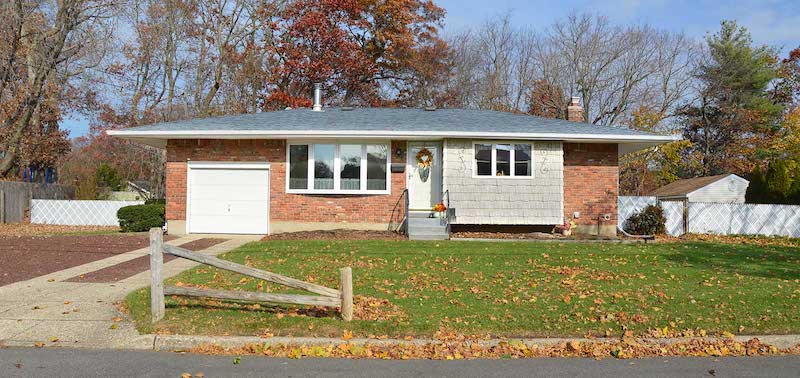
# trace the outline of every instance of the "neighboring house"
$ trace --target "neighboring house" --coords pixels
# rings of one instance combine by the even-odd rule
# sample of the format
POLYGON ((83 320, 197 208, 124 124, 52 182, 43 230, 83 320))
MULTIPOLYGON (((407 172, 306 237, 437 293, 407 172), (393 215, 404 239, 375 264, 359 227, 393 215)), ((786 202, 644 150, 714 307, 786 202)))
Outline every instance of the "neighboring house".
POLYGON ((732 203, 745 203, 745 194, 749 185, 749 181, 734 174, 722 174, 720 175, 679 180, 654 190, 650 195, 656 197, 660 200, 665 200, 695 202, 732 203))
MULTIPOLYGON (((676 138, 625 129, 493 111, 453 109, 347 108, 322 110, 317 92, 314 110, 301 109, 181 121, 111 131, 107 134, 166 149, 166 191, 168 229, 169 233, 237 233, 260 234, 305 230, 342 228, 386 230, 394 211, 403 207, 406 188, 412 215, 427 216, 439 201, 448 202, 453 212, 452 225, 557 225, 576 215, 579 231, 614 235, 617 227, 618 155, 675 140, 676 138), (429 168, 419 161, 433 159, 429 168)), ((570 119, 583 120, 582 109, 575 98, 569 109, 570 119)))
POLYGON ((112 191, 109 195, 109 200, 126 201, 146 200, 152 198, 151 192, 147 189, 149 187, 149 183, 145 182, 135 182, 127 181, 125 190, 119 191, 112 191))

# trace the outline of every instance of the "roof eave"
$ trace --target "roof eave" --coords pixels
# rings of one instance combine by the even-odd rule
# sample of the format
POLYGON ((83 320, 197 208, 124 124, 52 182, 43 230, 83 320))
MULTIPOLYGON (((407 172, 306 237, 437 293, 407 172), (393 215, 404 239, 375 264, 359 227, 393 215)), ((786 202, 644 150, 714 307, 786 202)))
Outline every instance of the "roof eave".
POLYGON ((318 139, 336 138, 347 139, 422 139, 461 138, 484 139, 554 140, 570 142, 605 143, 613 143, 630 144, 634 150, 679 140, 681 136, 645 135, 608 134, 531 133, 477 132, 450 132, 428 131, 407 132, 399 131, 337 131, 281 130, 267 132, 259 130, 241 130, 233 131, 227 130, 155 131, 109 130, 108 135, 140 142, 151 145, 170 139, 318 139))

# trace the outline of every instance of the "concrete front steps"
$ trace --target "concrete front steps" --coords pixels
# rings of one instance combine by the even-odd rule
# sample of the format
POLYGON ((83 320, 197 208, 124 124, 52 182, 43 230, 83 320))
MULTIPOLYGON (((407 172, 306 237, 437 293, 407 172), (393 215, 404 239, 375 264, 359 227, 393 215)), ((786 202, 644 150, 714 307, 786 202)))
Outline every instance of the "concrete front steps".
POLYGON ((449 234, 446 225, 445 220, 437 217, 432 218, 430 217, 432 213, 429 211, 412 211, 409 213, 408 226, 408 236, 410 240, 449 240, 449 234))

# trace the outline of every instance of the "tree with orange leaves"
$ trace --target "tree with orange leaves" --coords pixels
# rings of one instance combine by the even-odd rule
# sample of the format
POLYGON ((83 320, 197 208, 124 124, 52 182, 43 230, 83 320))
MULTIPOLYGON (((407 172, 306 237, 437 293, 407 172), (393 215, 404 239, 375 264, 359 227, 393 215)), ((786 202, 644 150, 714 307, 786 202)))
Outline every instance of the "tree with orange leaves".
POLYGON ((263 109, 279 109, 286 106, 306 106, 313 82, 322 82, 330 92, 340 95, 343 105, 355 103, 374 105, 379 104, 382 85, 397 86, 413 81, 414 64, 433 47, 444 44, 437 34, 445 11, 429 0, 300 0, 290 3, 271 26, 275 38, 272 76, 263 109))

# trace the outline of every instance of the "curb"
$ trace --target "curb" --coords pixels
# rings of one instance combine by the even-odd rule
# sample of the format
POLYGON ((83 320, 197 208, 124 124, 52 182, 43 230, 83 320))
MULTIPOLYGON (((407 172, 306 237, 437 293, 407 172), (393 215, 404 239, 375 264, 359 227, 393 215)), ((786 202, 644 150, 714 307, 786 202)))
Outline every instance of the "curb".
MULTIPOLYGON (((287 345, 325 346, 346 343, 358 345, 379 345, 377 346, 445 344, 449 342, 433 339, 414 339, 410 340, 396 339, 379 339, 357 338, 346 340, 339 338, 307 337, 272 337, 266 338, 251 336, 226 336, 222 337, 210 336, 166 335, 155 335, 153 349, 157 351, 185 351, 205 345, 214 345, 226 348, 240 347, 246 344, 287 345)), ((485 347, 491 347, 503 342, 520 342, 530 346, 534 345, 543 346, 556 345, 572 341, 585 342, 597 342, 606 343, 619 341, 619 338, 516 338, 512 339, 465 340, 464 342, 473 342, 485 347)), ((800 335, 744 335, 731 338, 738 342, 745 342, 755 338, 766 344, 774 346, 780 349, 786 349, 800 344, 800 335)), ((714 341, 726 339, 722 337, 707 337, 685 338, 636 338, 641 342, 656 344, 668 345, 696 340, 703 341, 714 341)))

